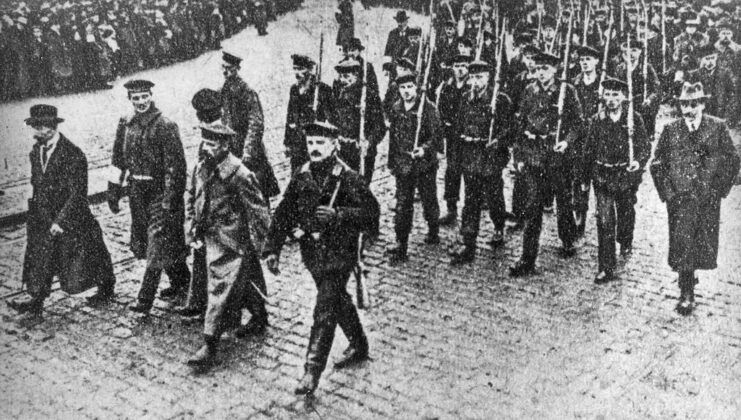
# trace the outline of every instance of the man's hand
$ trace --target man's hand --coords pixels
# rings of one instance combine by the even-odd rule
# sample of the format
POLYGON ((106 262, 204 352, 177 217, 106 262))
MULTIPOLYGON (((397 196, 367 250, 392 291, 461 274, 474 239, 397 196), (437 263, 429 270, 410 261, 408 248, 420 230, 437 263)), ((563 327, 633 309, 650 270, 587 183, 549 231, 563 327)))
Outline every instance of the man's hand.
POLYGON ((274 254, 269 254, 266 259, 266 265, 269 271, 274 275, 276 275, 280 274, 279 263, 279 259, 278 255, 274 254))
POLYGON ((122 185, 111 182, 108 182, 107 197, 107 201, 110 209, 112 213, 116 214, 120 212, 119 202, 121 197, 122 191, 122 185))
POLYGON ((368 140, 366 139, 362 139, 357 142, 359 149, 367 153, 370 144, 368 140))
POLYGON ((189 244, 191 248, 197 250, 202 248, 204 244, 203 243, 201 240, 194 240, 189 244))
POLYGON ((328 206, 318 206, 315 211, 314 215, 320 224, 324 225, 328 224, 334 220, 337 214, 336 210, 328 206))
POLYGON ((554 151, 558 153, 562 153, 567 149, 568 145, 569 144, 565 141, 559 141, 553 148, 554 151))
POLYGON ((627 169, 628 172, 634 172, 640 169, 640 165, 638 161, 633 160, 629 165, 627 169))
POLYGON ((412 157, 415 158, 419 158, 423 157, 425 153, 424 149, 420 147, 416 147, 412 152, 412 157))
POLYGON ((584 192, 588 192, 590 187, 588 184, 581 184, 581 191, 584 192))
POLYGON ((50 232, 52 236, 58 236, 64 233, 64 231, 58 224, 54 223, 53 223, 50 229, 50 232))

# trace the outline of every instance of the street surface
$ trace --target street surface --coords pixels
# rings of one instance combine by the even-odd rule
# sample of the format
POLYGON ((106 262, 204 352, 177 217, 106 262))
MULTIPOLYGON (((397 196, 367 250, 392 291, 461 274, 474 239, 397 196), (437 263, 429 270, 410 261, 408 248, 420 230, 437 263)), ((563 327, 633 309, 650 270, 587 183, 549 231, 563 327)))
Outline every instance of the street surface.
MULTIPOLYGON (((381 238, 366 252, 372 307, 360 313, 371 344, 371 360, 356 368, 335 371, 331 365, 348 343, 338 331, 328 368, 312 401, 291 393, 302 373, 315 290, 293 244, 284 251, 280 276, 266 275, 271 326, 263 337, 242 339, 227 336, 219 350, 219 364, 211 372, 195 376, 184 363, 202 343, 200 325, 186 324, 161 300, 148 318, 136 317, 125 308, 135 298, 144 269, 143 261, 133 260, 127 246, 130 215, 126 199, 119 214, 112 215, 105 204, 93 206, 114 259, 118 280, 115 303, 100 309, 85 308, 83 299, 94 291, 72 297, 58 290, 46 302, 44 323, 27 331, 15 326, 11 309, 0 303, 0 418, 158 418, 343 418, 480 419, 503 418, 684 418, 741 419, 741 188, 735 187, 722 206, 719 270, 699 272, 698 307, 693 316, 680 318, 673 310, 679 292, 675 276, 665 264, 668 246, 666 212, 647 174, 639 192, 633 257, 619 265, 619 281, 603 286, 593 285, 597 257, 595 215, 590 213, 586 236, 575 258, 559 259, 555 215, 545 217, 537 275, 515 279, 507 278, 507 268, 520 256, 521 232, 508 233, 506 246, 493 252, 486 243, 493 227, 485 217, 475 264, 451 269, 446 249, 456 241, 456 229, 443 229, 441 246, 423 245, 425 225, 417 202, 408 263, 390 268, 382 252, 393 240, 393 179, 386 168, 386 141, 379 154, 373 190, 382 205, 381 238)), ((316 54, 320 26, 326 27, 325 45, 332 46, 336 32, 331 4, 313 0, 298 12, 271 24, 268 37, 258 38, 251 28, 227 41, 224 48, 246 58, 241 75, 260 93, 267 120, 266 145, 282 186, 288 184, 288 165, 282 154, 283 120, 292 79, 290 53, 316 54)), ((120 79, 112 91, 43 99, 60 107, 61 130, 86 151, 92 168, 91 191, 101 190, 117 120, 131 109, 120 79)), ((157 105, 179 123, 191 165, 199 136, 189 98, 199 88, 221 86, 219 53, 214 52, 194 60, 139 75, 154 80, 157 105)), ((7 193, 0 208, 24 207, 31 139, 21 124, 34 100, 1 105, 0 146, 9 164, 0 181, 7 193)), ((26 227, 17 225, 0 229, 0 296, 19 291, 26 227)), ((370 57, 378 70, 385 33, 394 26, 392 9, 355 10, 357 33, 371 34, 370 57)), ((325 82, 334 76, 331 67, 339 54, 332 47, 326 51, 325 82)), ((506 175, 506 197, 511 195, 511 179, 506 175)), ((440 170, 439 194, 441 198, 444 162, 440 170)))

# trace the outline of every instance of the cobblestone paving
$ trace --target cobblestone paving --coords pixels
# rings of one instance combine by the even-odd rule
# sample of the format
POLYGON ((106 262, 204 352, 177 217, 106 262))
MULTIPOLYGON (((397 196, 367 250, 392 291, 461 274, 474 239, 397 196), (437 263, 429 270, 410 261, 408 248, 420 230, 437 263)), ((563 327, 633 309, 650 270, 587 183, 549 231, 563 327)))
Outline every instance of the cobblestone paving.
MULTIPOLYGON (((295 397, 291 392, 301 374, 314 296, 314 284, 300 263, 295 244, 284 252, 281 275, 267 275, 271 325, 264 337, 247 339, 225 338, 216 369, 196 376, 183 363, 201 344, 200 325, 186 325, 160 300, 150 317, 134 317, 125 307, 134 300, 143 272, 143 262, 133 260, 127 248, 129 215, 125 201, 120 215, 111 215, 105 206, 94 206, 115 262, 118 279, 115 303, 98 310, 84 307, 84 295, 70 296, 57 290, 47 302, 44 323, 28 331, 17 328, 7 307, 0 304, 0 412, 4 418, 411 418, 415 419, 502 418, 741 418, 741 378, 741 227, 741 189, 735 188, 722 207, 719 270, 700 273, 697 313, 685 319, 672 312, 678 293, 676 278, 666 265, 667 237, 666 214, 647 175, 640 190, 634 256, 620 265, 619 281, 598 288, 591 282, 596 269, 596 229, 593 213, 577 256, 567 261, 558 257, 555 216, 546 217, 537 275, 513 280, 506 276, 507 267, 519 256, 521 233, 509 233, 506 246, 493 252, 486 243, 493 227, 485 220, 475 264, 453 268, 448 266, 447 246, 455 242, 455 229, 442 230, 443 245, 425 246, 421 208, 417 205, 408 263, 390 268, 382 250, 393 241, 392 214, 388 209, 393 195, 393 179, 385 168, 384 144, 373 189, 382 204, 382 236, 366 255, 373 307, 360 313, 370 339, 372 360, 354 369, 325 371, 314 401, 295 397)), ((5 296, 18 290, 25 238, 23 225, 0 230, 0 293, 5 296)), ((346 339, 338 332, 329 365, 345 347, 346 339)), ((282 186, 288 181, 284 162, 277 170, 282 186)), ((280 21, 271 32, 280 32, 287 23, 280 21)))

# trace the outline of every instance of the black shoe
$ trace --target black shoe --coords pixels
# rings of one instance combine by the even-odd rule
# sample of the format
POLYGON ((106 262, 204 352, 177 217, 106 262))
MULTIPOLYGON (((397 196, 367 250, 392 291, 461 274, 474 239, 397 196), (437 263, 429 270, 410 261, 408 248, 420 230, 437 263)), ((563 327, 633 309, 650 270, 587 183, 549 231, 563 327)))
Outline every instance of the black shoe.
POLYGON ((342 357, 338 361, 333 364, 336 369, 341 369, 349 366, 363 362, 369 358, 369 352, 367 346, 359 347, 355 347, 349 346, 343 353, 342 357))
POLYGON ((473 246, 464 245, 461 249, 454 253, 450 262, 451 266, 456 266, 466 264, 474 261, 475 259, 476 248, 473 246))
POLYGON ((30 309, 15 319, 16 324, 21 328, 28 329, 40 324, 44 321, 43 315, 41 309, 38 310, 34 309, 30 309))
POLYGON ((620 253, 620 254, 623 259, 627 259, 631 257, 633 252, 632 246, 630 245, 626 245, 628 246, 621 246, 620 253))
POLYGON ((90 307, 97 307, 105 305, 112 302, 114 295, 113 291, 100 291, 96 292, 93 296, 88 297, 86 301, 86 305, 90 307))
POLYGON ((169 300, 174 300, 180 297, 184 297, 187 293, 187 289, 183 287, 168 287, 160 292, 159 297, 162 300, 168 301, 169 300))
POLYGON ((531 274, 535 271, 534 268, 534 264, 519 260, 514 265, 509 268, 509 277, 519 277, 531 274))
POLYGON ((204 344, 196 353, 196 354, 187 361, 187 365, 197 367, 205 367, 210 366, 214 364, 216 359, 216 355, 215 346, 204 344))
POLYGON ((179 315, 185 317, 195 317, 203 314, 203 310, 196 307, 187 306, 183 306, 181 307, 177 307, 172 311, 179 315))
POLYGON ((147 304, 137 301, 137 302, 129 306, 129 310, 133 312, 140 313, 148 313, 151 309, 152 305, 151 304, 147 304))
POLYGON ((595 276, 594 280, 594 283, 599 285, 608 283, 614 279, 613 273, 608 271, 601 271, 595 276))
POLYGON ((18 299, 7 301, 7 305, 14 310, 20 314, 22 314, 28 311, 33 307, 34 301, 33 299, 26 299, 22 300, 18 299))
POLYGON ((252 335, 259 335, 264 334, 267 328, 268 324, 267 319, 261 320, 255 320, 254 318, 247 322, 249 323, 240 326, 237 328, 234 334, 236 337, 243 338, 252 335))
POLYGON ((424 243, 428 245, 436 245, 440 243, 440 240, 438 232, 434 231, 436 232, 429 232, 426 236, 424 240, 424 243))
POLYGON ((392 264, 396 264, 404 262, 408 260, 407 250, 407 246, 401 243, 397 243, 394 247, 388 249, 387 252, 390 256, 389 262, 392 264))
POLYGON ((559 253, 562 258, 570 258, 576 255, 576 247, 572 244, 564 244, 562 248, 560 249, 559 253))
POLYGON ((694 297, 693 291, 691 294, 682 294, 677 305, 676 305, 675 309, 679 314, 683 316, 687 316, 691 314, 694 310, 695 306, 694 297))
POLYGON ((491 239, 488 243, 492 248, 497 248, 503 246, 505 242, 504 239, 504 234, 502 230, 495 230, 493 235, 491 239))
POLYGON ((455 210, 451 211, 450 207, 447 213, 443 216, 438 219, 438 223, 443 226, 447 226, 455 224, 455 223, 457 219, 457 211, 455 210))
POLYGON ((297 395, 312 395, 318 386, 319 378, 319 374, 316 374, 309 371, 306 371, 304 375, 300 381, 298 386, 295 388, 294 393, 297 395))

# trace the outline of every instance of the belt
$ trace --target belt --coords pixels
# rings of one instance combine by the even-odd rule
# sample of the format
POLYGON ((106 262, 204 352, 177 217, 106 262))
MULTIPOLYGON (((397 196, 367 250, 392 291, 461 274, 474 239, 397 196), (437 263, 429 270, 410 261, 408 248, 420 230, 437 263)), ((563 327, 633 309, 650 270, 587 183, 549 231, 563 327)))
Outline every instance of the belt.
POLYGON ((129 178, 138 181, 154 181, 154 177, 147 175, 135 175, 133 174, 129 176, 129 178))
POLYGON ((555 138, 555 134, 525 134, 526 138, 530 139, 531 140, 536 140, 538 139, 543 140, 547 140, 552 137, 555 138))
POLYGON ((608 168, 616 168, 627 167, 629 164, 627 162, 615 163, 608 163, 600 161, 596 161, 595 163, 600 166, 608 168))
POLYGON ((487 138, 478 137, 474 137, 463 135, 461 135, 461 139, 466 142, 474 143, 481 142, 487 142, 490 140, 487 138))

